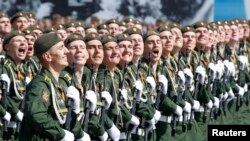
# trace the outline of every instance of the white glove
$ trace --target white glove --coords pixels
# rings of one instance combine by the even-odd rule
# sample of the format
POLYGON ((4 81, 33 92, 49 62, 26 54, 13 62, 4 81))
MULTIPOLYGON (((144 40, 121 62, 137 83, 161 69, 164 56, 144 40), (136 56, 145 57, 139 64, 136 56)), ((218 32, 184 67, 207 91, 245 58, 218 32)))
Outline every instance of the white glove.
POLYGON ((124 101, 127 101, 128 97, 128 93, 126 89, 122 89, 121 91, 120 89, 121 95, 124 101))
POLYGON ((177 77, 178 76, 180 80, 180 84, 177 84, 183 86, 185 83, 185 76, 183 71, 178 71, 177 77))
POLYGON ((127 126, 128 125, 132 124, 133 126, 132 132, 136 132, 134 131, 136 130, 140 123, 139 119, 135 116, 133 114, 131 118, 129 122, 128 120, 127 126))
POLYGON ((108 137, 108 136, 107 132, 103 132, 105 133, 101 136, 99 136, 99 139, 102 141, 107 141, 108 137))
POLYGON ((112 140, 117 141, 120 139, 120 132, 118 128, 113 124, 113 125, 109 130, 108 128, 108 133, 112 140))
POLYGON ((75 140, 78 141, 91 141, 91 139, 88 133, 84 132, 83 133, 83 137, 79 139, 75 140))
POLYGON ((239 91, 238 92, 239 96, 243 97, 244 93, 244 88, 240 87, 237 83, 236 86, 238 87, 239 91))
POLYGON ((193 104, 192 108, 194 111, 198 111, 198 110, 200 107, 200 102, 196 100, 193 100, 193 104))
POLYGON ((222 101, 225 101, 228 97, 229 96, 228 92, 224 92, 226 93, 222 96, 222 101))
POLYGON ((175 112, 175 113, 178 117, 182 116, 183 110, 179 105, 175 105, 177 106, 175 112))
POLYGON ((7 120, 7 123, 9 123, 11 118, 10 112, 9 114, 6 110, 6 112, 3 118, 6 122, 7 120))
POLYGON ((211 99, 206 105, 208 109, 211 109, 213 105, 213 103, 211 99))
POLYGON ((209 63, 208 65, 209 71, 209 77, 211 77, 211 80, 214 81, 216 77, 216 71, 217 71, 216 67, 213 63, 209 63))
POLYGON ((218 64, 215 65, 216 71, 216 78, 217 80, 221 79, 221 78, 223 75, 224 65, 218 64))
POLYGON ((198 81, 202 84, 206 83, 205 82, 205 74, 206 74, 205 70, 202 66, 198 66, 196 69, 197 77, 198 77, 198 81))
POLYGON ((26 85, 30 83, 31 79, 32 78, 26 77, 25 80, 26 85))
POLYGON ((214 96, 214 101, 213 105, 217 110, 219 108, 219 104, 220 102, 219 98, 215 97, 214 96))
POLYGON ((74 141, 74 134, 64 129, 63 129, 65 134, 64 138, 59 141, 74 141))
POLYGON ((155 120, 155 124, 158 122, 161 116, 161 112, 157 110, 155 110, 154 118, 155 120))
POLYGON ((0 80, 1 80, 7 83, 7 92, 9 92, 10 86, 10 79, 8 75, 6 74, 1 74, 0 76, 0 80))
POLYGON ((163 86, 162 91, 163 89, 163 94, 166 95, 167 94, 168 86, 168 82, 167 78, 163 75, 160 75, 158 79, 159 80, 159 84, 160 82, 163 86))
POLYGON ((234 98, 235 95, 234 94, 231 88, 230 89, 228 92, 228 97, 230 98, 234 98))
POLYGON ((187 112, 185 113, 190 113, 191 111, 191 104, 189 102, 185 101, 185 105, 183 109, 183 111, 187 112))
POLYGON ((135 88, 138 92, 136 96, 135 94, 134 96, 136 99, 136 101, 140 101, 141 99, 141 97, 143 89, 143 85, 141 81, 140 80, 136 80, 135 83, 135 88))
POLYGON ((244 87, 244 92, 248 92, 248 84, 245 84, 244 87))
POLYGON ((5 60, 5 55, 0 55, 0 63, 4 58, 5 60))
POLYGON ((39 6, 41 7, 38 7, 36 14, 36 19, 42 19, 42 18, 50 16, 52 12, 54 6, 55 5, 50 2, 46 2, 44 3, 43 3, 39 6))
POLYGON ((85 98, 91 103, 90 106, 90 111, 92 114, 95 110, 96 109, 97 97, 94 91, 90 90, 89 89, 86 93, 86 94, 85 98))
POLYGON ((16 118, 19 119, 17 120, 21 122, 23 118, 23 113, 19 110, 16 115, 16 118))
POLYGON ((146 79, 147 84, 150 86, 152 91, 155 89, 156 85, 154 78, 152 76, 148 76, 146 79))
POLYGON ((105 104, 103 105, 106 110, 109 109, 110 106, 112 101, 112 98, 109 92, 108 91, 104 91, 101 93, 101 97, 105 100, 105 104))
POLYGON ((247 66, 247 64, 248 60, 245 56, 241 55, 239 56, 238 57, 238 65, 240 70, 244 70, 247 66))
POLYGON ((69 86, 67 90, 67 97, 72 99, 73 101, 73 102, 72 106, 74 107, 72 107, 74 112, 77 114, 80 112, 80 95, 78 90, 73 86, 69 86))
POLYGON ((188 82, 189 87, 192 85, 193 75, 192 71, 188 68, 185 68, 183 71, 185 75, 185 80, 187 84, 188 82))

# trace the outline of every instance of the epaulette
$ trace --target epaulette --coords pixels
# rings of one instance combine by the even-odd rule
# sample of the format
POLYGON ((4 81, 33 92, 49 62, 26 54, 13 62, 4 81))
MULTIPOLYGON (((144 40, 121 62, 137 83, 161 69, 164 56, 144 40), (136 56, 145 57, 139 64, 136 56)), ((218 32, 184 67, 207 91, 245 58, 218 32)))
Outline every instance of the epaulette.
POLYGON ((64 79, 66 79, 69 83, 72 79, 72 78, 69 73, 65 73, 64 77, 63 75, 64 79))
POLYGON ((4 66, 10 67, 11 65, 12 64, 8 61, 10 60, 5 60, 4 62, 4 66))
POLYGON ((46 74, 44 80, 47 82, 51 83, 52 79, 51 81, 51 77, 50 79, 46 74))

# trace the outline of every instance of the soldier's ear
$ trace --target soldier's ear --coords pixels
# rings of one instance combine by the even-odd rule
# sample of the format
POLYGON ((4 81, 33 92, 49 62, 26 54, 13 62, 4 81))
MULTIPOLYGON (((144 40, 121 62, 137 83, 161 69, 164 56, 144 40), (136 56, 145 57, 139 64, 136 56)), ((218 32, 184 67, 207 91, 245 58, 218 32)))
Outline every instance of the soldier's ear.
POLYGON ((47 62, 51 62, 52 58, 51 54, 47 51, 48 52, 43 53, 42 56, 43 60, 45 60, 47 62))

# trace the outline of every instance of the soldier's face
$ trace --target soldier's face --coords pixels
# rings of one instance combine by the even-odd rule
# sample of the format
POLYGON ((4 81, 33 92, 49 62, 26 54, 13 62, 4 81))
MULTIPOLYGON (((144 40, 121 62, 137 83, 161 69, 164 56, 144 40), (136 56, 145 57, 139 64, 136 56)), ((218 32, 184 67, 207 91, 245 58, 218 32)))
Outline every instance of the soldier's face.
POLYGON ((196 29, 195 34, 196 32, 196 36, 197 40, 196 38, 197 45, 198 44, 202 46, 205 46, 208 42, 208 36, 209 34, 207 28, 204 27, 200 27, 196 29))
POLYGON ((99 31, 98 29, 98 33, 100 36, 109 34, 108 30, 104 29, 100 29, 99 31))
POLYGON ((176 28, 172 28, 171 30, 173 35, 175 39, 174 40, 174 47, 182 48, 183 44, 183 37, 181 32, 180 29, 176 28))
POLYGON ((194 32, 187 32, 183 34, 183 39, 184 43, 183 44, 183 48, 182 49, 186 50, 187 49, 191 50, 190 51, 194 49, 196 45, 196 36, 194 32))
POLYGON ((31 58, 33 56, 34 52, 33 46, 35 41, 35 37, 30 35, 25 35, 26 41, 27 39, 28 48, 26 56, 26 58, 31 58))
POLYGON ((248 30, 250 30, 248 25, 246 24, 243 25, 244 31, 244 38, 248 38, 250 31, 248 30))
POLYGON ((3 18, 0 18, 0 33, 3 34, 9 33, 11 30, 11 26, 9 18, 5 17, 1 17, 3 18))
POLYGON ((108 25, 109 33, 114 36, 118 34, 119 32, 119 25, 115 23, 112 23, 108 25))
POLYGON ((225 30, 223 26, 219 26, 218 28, 219 40, 222 44, 225 40, 225 30))
POLYGON ((162 41, 163 54, 166 53, 170 53, 173 49, 174 41, 174 37, 173 37, 171 32, 169 31, 164 31, 160 33, 161 43, 162 41))
POLYGON ((77 40, 72 42, 68 45, 69 54, 68 52, 68 61, 71 66, 74 63, 78 65, 83 66, 86 62, 89 57, 85 42, 84 42, 81 40, 77 40))
POLYGON ((98 33, 96 29, 94 28, 90 28, 86 30, 86 34, 93 33, 98 33))
POLYGON ((82 35, 84 38, 85 36, 85 31, 83 27, 76 27, 76 29, 75 33, 82 35))
POLYGON ((16 19, 12 24, 13 29, 18 30, 23 30, 27 28, 28 26, 28 19, 24 17, 20 17, 16 19))
POLYGON ((105 44, 104 45, 104 57, 105 59, 103 61, 106 65, 110 67, 114 67, 119 63, 120 59, 120 52, 118 44, 115 42, 109 42, 105 44))
POLYGON ((21 36, 16 36, 12 38, 8 44, 7 43, 5 47, 7 55, 9 55, 15 62, 19 62, 25 59, 28 48, 27 39, 26 41, 25 37, 21 36))
POLYGON ((61 29, 57 31, 57 33, 61 40, 64 41, 67 37, 68 35, 66 31, 62 29, 61 29))
POLYGON ((119 60, 127 63, 128 63, 132 61, 133 55, 133 47, 131 42, 129 41, 122 41, 118 43, 120 51, 121 56, 121 60, 119 60))
POLYGON ((124 26, 120 26, 119 29, 119 33, 123 33, 127 28, 124 26))
POLYGON ((242 25, 243 24, 239 24, 238 26, 239 32, 239 38, 242 39, 244 35, 244 29, 242 25))
POLYGON ((150 51, 151 54, 151 62, 156 63, 160 58, 162 54, 162 46, 161 42, 160 37, 156 35, 151 35, 153 36, 149 36, 145 41, 145 46, 144 55, 147 59, 150 51))
POLYGON ((74 27, 70 27, 66 29, 66 32, 69 34, 75 33, 76 32, 76 28, 74 27))
POLYGON ((209 30, 209 34, 207 46, 210 47, 215 44, 214 37, 214 32, 211 30, 209 30))
POLYGON ((230 27, 232 32, 231 35, 230 41, 232 41, 237 42, 239 39, 239 31, 237 26, 235 25, 231 25, 230 27))
POLYGON ((63 42, 61 41, 60 41, 49 49, 48 53, 50 57, 49 58, 48 62, 50 62, 51 66, 55 68, 53 69, 60 70, 64 68, 69 65, 67 57, 67 55, 69 52, 67 48, 65 47, 63 42))
POLYGON ((226 25, 224 26, 225 32, 225 42, 228 43, 230 39, 232 32, 230 27, 226 25))
POLYGON ((34 33, 37 39, 39 37, 44 34, 43 33, 41 30, 35 29, 37 30, 33 30, 34 33))
POLYGON ((132 34, 131 36, 133 49, 134 53, 134 56, 139 57, 143 55, 144 49, 144 45, 143 40, 141 35, 137 34, 132 34))
POLYGON ((103 47, 102 43, 98 40, 94 40, 90 41, 86 43, 87 45, 87 50, 89 55, 89 59, 87 61, 88 64, 93 64, 98 65, 102 64, 103 59, 104 55, 103 51, 103 47))
POLYGON ((34 25, 36 24, 36 20, 32 18, 29 18, 28 20, 28 24, 29 26, 34 25))

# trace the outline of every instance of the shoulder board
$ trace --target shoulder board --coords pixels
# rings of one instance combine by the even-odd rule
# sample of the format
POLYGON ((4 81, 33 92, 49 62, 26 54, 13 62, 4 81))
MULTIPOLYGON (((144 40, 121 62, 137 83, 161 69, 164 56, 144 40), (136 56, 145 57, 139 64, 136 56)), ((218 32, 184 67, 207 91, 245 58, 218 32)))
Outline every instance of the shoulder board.
POLYGON ((44 80, 49 83, 51 83, 52 79, 51 81, 51 77, 50 79, 47 75, 45 75, 44 80))
POLYGON ((5 60, 4 63, 5 66, 10 67, 11 66, 11 62, 8 61, 10 60, 5 60))
POLYGON ((69 73, 65 73, 63 77, 66 81, 70 82, 72 78, 69 73))

